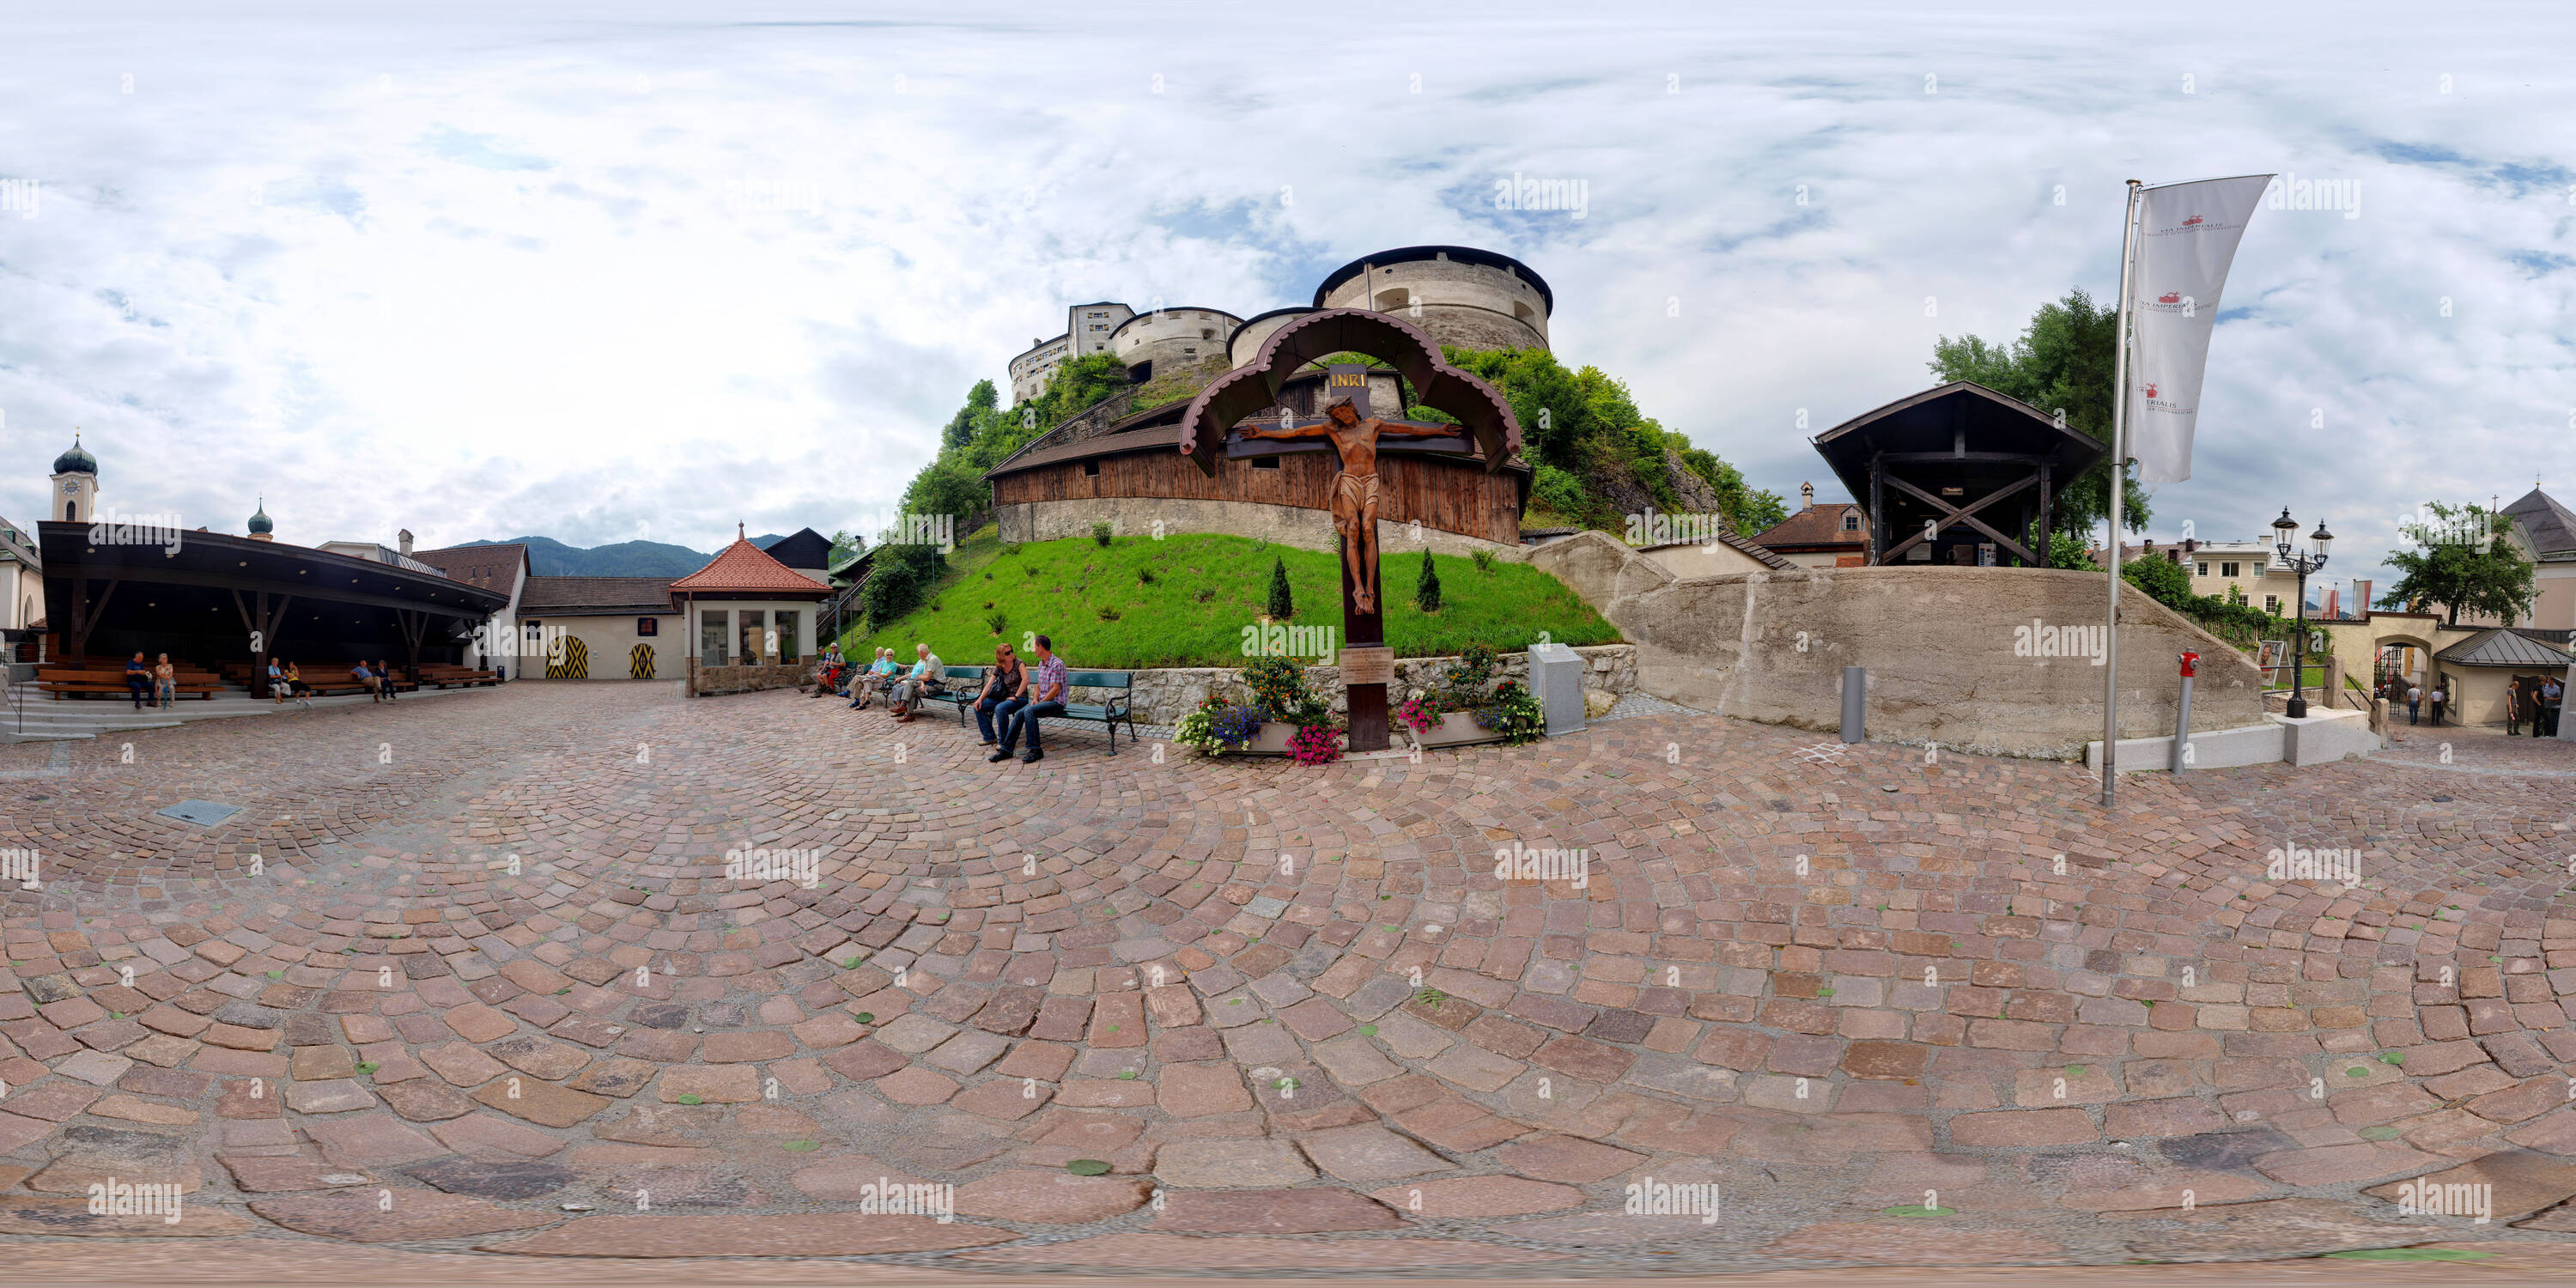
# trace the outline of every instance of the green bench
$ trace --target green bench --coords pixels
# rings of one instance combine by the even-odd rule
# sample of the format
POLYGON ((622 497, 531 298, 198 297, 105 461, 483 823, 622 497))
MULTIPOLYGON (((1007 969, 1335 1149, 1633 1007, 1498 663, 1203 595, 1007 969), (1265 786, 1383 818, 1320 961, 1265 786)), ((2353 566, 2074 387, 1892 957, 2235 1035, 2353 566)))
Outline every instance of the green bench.
MULTIPOLYGON (((1115 753, 1115 728, 1122 723, 1128 726, 1132 742, 1138 740, 1130 704, 1117 695, 1104 704, 1067 704, 1061 716, 1056 718, 1093 721, 1104 724, 1109 734, 1109 751, 1115 753)), ((1093 688, 1117 690, 1122 696, 1132 690, 1132 674, 1124 671, 1068 671, 1068 688, 1093 688)))
POLYGON ((942 673, 944 688, 937 692, 923 694, 921 701, 926 702, 946 702, 956 707, 961 728, 965 725, 967 712, 980 696, 985 682, 986 668, 978 666, 943 666, 942 673))

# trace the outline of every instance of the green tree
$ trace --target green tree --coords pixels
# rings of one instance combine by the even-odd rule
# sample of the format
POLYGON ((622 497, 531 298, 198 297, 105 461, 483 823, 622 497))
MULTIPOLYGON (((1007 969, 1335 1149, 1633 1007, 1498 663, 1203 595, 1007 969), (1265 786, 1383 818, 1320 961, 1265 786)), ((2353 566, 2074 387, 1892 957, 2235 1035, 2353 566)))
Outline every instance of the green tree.
POLYGON ((1274 569, 1267 594, 1267 614, 1274 620, 1283 621, 1293 617, 1294 609, 1290 586, 1283 559, 1274 556, 1274 569))
POLYGON ((858 593, 858 606, 869 630, 880 629, 918 606, 934 587, 946 563, 936 545, 905 543, 882 545, 871 562, 870 571, 858 593))
POLYGON ((2049 535, 2049 566, 2053 568, 2097 572, 2102 572, 2101 566, 2090 557, 2088 541, 2077 534, 2061 530, 2049 535))
MULTIPOLYGON (((2065 424, 2109 447, 2118 322, 2117 309, 2098 307, 2085 290, 2076 287, 2061 300, 2042 305, 2018 340, 1998 345, 1972 335, 1938 338, 1929 368, 1943 381, 1971 380, 2051 415, 2063 414, 2065 424)), ((2107 459, 2073 479, 2056 479, 2052 521, 2057 530, 2084 532, 2108 517, 2111 462, 2107 459)), ((2152 514, 2148 497, 2133 475, 2124 472, 2124 525, 2132 531, 2144 531, 2152 514)))
POLYGON ((1720 510, 1739 533, 1759 532, 1786 517, 1785 504, 1777 494, 1750 488, 1739 472, 1677 431, 1668 431, 1638 408, 1625 383, 1592 366, 1569 371, 1547 350, 1468 350, 1444 349, 1447 362, 1486 380, 1501 392, 1523 430, 1522 456, 1540 470, 1533 487, 1533 503, 1587 525, 1618 530, 1623 516, 1607 512, 1606 497, 1643 493, 1654 506, 1669 511, 1679 508, 1665 458, 1670 451, 1717 493, 1720 510), (1573 489, 1545 473, 1551 468, 1572 476, 1573 489))
POLYGON ((996 408, 999 394, 993 381, 986 379, 977 382, 970 391, 966 405, 951 419, 943 434, 943 447, 961 447, 971 442, 983 423, 982 417, 996 408))
POLYGON ((1436 612, 1440 609, 1442 600, 1441 586, 1434 567, 1431 553, 1426 545, 1416 588, 1416 605, 1424 612, 1436 612))
POLYGON ((2493 617, 2510 627, 2529 608, 2534 592, 2535 565, 2522 559, 2508 536, 2510 522, 2476 504, 2452 505, 2435 501, 2428 506, 2434 519, 2407 524, 2400 530, 2413 547, 2390 552, 2384 561, 2402 576, 2378 601, 2378 608, 2401 609, 2420 602, 2441 605, 2446 611, 2446 624, 2456 625, 2462 612, 2493 617))
POLYGON ((2183 610, 2192 609, 2198 597, 2192 590, 2190 572, 2182 565, 2159 556, 2148 556, 2125 561, 2121 567, 2122 579, 2165 606, 2183 610))

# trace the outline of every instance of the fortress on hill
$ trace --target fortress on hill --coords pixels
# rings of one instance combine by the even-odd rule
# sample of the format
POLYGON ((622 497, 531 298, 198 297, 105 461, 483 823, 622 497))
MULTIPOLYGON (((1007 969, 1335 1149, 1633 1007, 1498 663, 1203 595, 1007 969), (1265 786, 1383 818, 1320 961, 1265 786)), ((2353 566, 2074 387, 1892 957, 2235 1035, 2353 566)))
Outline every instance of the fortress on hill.
MULTIPOLYGON (((1325 276, 1308 305, 1278 308, 1246 318, 1204 305, 1137 311, 1125 303, 1102 301, 1070 306, 1065 334, 1036 342, 1008 364, 1014 402, 1034 398, 1063 363, 1096 353, 1109 353, 1127 366, 1132 388, 1059 423, 989 472, 1001 537, 1011 542, 1086 536, 1095 522, 1108 521, 1118 532, 1224 532, 1319 549, 1333 548, 1326 492, 1337 465, 1321 442, 1234 443, 1210 479, 1176 450, 1175 428, 1191 397, 1222 373, 1250 362, 1275 331, 1316 310, 1359 308, 1399 315, 1441 345, 1475 349, 1547 348, 1553 291, 1527 264, 1495 252, 1463 246, 1413 246, 1363 256, 1325 276)), ((1430 545, 1446 554, 1492 546, 1517 547, 1532 470, 1517 457, 1496 474, 1436 442, 1388 441, 1380 450, 1388 497, 1380 518, 1383 547, 1390 553, 1430 545)), ((1281 390, 1281 410, 1307 419, 1321 414, 1322 371, 1295 376, 1281 390)), ((1382 414, 1398 414, 1405 405, 1395 372, 1379 366, 1368 373, 1369 401, 1382 414)))

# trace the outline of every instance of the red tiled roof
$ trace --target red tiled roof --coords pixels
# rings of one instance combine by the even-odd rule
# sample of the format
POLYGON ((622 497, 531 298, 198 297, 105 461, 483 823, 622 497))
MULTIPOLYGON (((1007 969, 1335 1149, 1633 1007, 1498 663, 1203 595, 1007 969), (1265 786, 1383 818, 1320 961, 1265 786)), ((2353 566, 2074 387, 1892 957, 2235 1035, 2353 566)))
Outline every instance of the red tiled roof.
POLYGON ((1860 511, 1855 503, 1828 503, 1813 504, 1752 538, 1756 544, 1772 548, 1787 546, 1849 546, 1856 549, 1866 547, 1866 531, 1843 531, 1841 525, 1844 514, 1860 511))
POLYGON ((739 538, 699 571, 669 584, 673 591, 698 592, 816 595, 828 594, 831 588, 789 568, 746 539, 739 538))

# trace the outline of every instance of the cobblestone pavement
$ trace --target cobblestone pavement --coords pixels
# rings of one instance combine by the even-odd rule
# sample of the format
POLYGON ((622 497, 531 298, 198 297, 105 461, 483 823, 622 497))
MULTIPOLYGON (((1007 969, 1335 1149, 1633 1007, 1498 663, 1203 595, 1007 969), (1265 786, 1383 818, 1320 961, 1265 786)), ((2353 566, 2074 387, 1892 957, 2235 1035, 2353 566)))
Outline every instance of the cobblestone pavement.
POLYGON ((2108 821, 2079 768, 1820 742, 1815 732, 1647 713, 1539 745, 1300 769, 1280 761, 1202 761, 1069 733, 1037 764, 988 765, 972 734, 773 693, 683 703, 670 685, 561 684, 139 733, 129 743, 0 748, 0 848, 35 851, 42 888, 9 894, 0 1000, 0 1230, 23 1265, 87 1265, 134 1239, 203 1236, 243 1264, 329 1266, 354 1241, 379 1265, 472 1263, 543 1279, 582 1259, 841 1258, 1012 1276, 1055 1270, 1464 1277, 2259 1260, 2433 1244, 2494 1251, 2497 1265, 2563 1265, 2576 1224, 2574 745, 2411 736, 2373 761, 2130 777, 2108 821), (90 1211, 93 1184, 179 1189, 182 1217, 90 1211), (953 1184, 953 1219, 871 1211, 883 1185, 953 1184), (2436 1208, 2484 1196, 2492 1221, 2405 1212, 2399 1182, 2441 1182, 2436 1208), (185 798, 243 807, 212 829, 153 814, 185 798))

